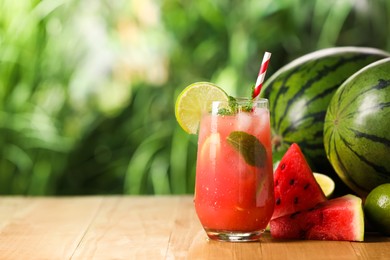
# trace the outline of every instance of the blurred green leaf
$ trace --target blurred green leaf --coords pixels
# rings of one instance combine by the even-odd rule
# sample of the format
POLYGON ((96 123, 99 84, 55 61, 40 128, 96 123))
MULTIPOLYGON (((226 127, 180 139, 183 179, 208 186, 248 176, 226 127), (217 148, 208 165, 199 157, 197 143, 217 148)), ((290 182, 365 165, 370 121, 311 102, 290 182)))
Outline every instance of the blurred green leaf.
POLYGON ((181 89, 194 82, 204 80, 217 83, 231 95, 248 96, 256 78, 264 51, 273 52, 267 77, 293 59, 319 48, 350 45, 374 47, 390 51, 390 1, 384 0, 369 1, 335 0, 326 1, 282 0, 214 0, 181 1, 176 0, 114 1, 108 0, 86 1, 66 0, 0 0, 0 194, 58 195, 81 194, 171 194, 193 193, 194 189, 196 161, 196 136, 189 136, 180 129, 174 118, 174 102, 181 89))

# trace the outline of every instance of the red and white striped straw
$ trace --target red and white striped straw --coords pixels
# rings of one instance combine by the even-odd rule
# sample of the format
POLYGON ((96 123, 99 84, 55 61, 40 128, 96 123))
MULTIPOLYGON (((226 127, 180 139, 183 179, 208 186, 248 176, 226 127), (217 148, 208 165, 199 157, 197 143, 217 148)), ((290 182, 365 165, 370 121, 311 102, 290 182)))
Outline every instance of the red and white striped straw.
POLYGON ((262 62, 259 72, 256 82, 256 84, 252 94, 252 98, 256 98, 260 93, 262 85, 264 81, 265 76, 268 66, 270 60, 271 54, 270 52, 265 52, 262 62))

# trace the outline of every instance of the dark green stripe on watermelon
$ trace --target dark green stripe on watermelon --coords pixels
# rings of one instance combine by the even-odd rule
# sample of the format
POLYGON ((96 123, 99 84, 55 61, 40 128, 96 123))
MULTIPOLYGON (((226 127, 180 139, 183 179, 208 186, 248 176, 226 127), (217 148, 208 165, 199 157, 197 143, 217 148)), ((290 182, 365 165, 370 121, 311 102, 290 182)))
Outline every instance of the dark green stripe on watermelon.
MULTIPOLYGON (((345 80, 360 69, 369 64, 376 61, 390 56, 387 52, 371 48, 349 47, 338 47, 336 48, 330 48, 314 52, 297 59, 279 70, 268 80, 265 83, 261 96, 269 99, 270 103, 271 119, 271 124, 273 132, 273 136, 284 149, 294 142, 299 144, 309 163, 313 170, 327 174, 332 169, 330 166, 325 154, 323 142, 323 123, 328 105, 334 93, 345 80)), ((275 151, 279 147, 274 147, 275 151)))
POLYGON ((366 195, 371 190, 375 187, 381 184, 390 182, 390 85, 390 58, 388 58, 374 63, 364 68, 352 76, 337 90, 330 103, 326 114, 324 126, 324 142, 326 154, 337 173, 353 190, 362 195, 366 195))

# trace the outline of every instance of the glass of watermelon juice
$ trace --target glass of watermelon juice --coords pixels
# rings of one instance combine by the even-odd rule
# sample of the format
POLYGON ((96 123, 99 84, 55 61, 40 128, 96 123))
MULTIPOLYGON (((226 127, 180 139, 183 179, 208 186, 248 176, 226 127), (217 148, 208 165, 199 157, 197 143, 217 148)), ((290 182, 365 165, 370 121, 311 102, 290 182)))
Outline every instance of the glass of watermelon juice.
POLYGON ((215 240, 236 242, 245 241, 258 241, 273 214, 274 202, 273 175, 271 142, 270 119, 267 99, 252 100, 248 99, 237 99, 234 105, 226 101, 213 101, 211 112, 204 114, 200 122, 198 141, 196 180, 194 201, 197 215, 209 238, 215 240))

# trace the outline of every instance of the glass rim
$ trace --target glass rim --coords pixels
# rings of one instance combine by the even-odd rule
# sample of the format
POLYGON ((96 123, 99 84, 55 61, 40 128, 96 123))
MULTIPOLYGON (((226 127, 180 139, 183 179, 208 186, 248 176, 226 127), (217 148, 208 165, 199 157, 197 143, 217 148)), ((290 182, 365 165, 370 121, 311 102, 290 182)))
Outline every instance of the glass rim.
POLYGON ((258 109, 263 108, 269 110, 269 100, 265 98, 260 98, 256 99, 248 98, 244 97, 244 98, 239 97, 235 98, 235 102, 233 104, 231 100, 212 101, 210 104, 212 106, 210 111, 204 112, 214 115, 224 115, 222 116, 230 115, 234 115, 238 113, 254 111, 253 109, 258 109))
MULTIPOLYGON (((269 103, 269 100, 266 98, 258 98, 254 99, 246 97, 234 97, 235 100, 238 104, 251 102, 255 104, 262 103, 269 103)), ((213 100, 212 103, 228 103, 231 101, 229 100, 213 100)))

